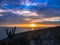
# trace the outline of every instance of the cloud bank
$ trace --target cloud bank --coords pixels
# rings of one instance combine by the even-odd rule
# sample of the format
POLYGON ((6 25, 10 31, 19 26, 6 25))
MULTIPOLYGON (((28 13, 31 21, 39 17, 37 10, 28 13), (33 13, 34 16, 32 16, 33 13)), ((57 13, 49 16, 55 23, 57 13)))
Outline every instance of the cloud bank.
POLYGON ((14 23, 12 24, 17 23, 15 24, 20 23, 29 23, 33 22, 40 23, 50 23, 48 24, 52 23, 50 24, 55 23, 59 24, 60 22, 60 5, 59 0, 0 0, 0 24, 10 24, 14 23))

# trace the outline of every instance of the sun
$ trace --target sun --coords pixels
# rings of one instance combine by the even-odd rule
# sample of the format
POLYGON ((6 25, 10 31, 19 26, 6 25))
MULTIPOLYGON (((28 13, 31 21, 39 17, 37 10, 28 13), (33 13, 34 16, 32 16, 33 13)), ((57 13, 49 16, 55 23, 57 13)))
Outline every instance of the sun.
POLYGON ((36 24, 30 24, 30 27, 36 27, 36 24))

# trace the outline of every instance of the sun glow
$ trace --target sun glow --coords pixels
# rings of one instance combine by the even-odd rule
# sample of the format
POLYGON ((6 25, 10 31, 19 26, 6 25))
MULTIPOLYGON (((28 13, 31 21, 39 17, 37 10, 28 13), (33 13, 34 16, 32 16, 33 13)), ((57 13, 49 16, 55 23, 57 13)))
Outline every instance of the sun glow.
POLYGON ((30 24, 30 27, 36 27, 36 24, 30 24))

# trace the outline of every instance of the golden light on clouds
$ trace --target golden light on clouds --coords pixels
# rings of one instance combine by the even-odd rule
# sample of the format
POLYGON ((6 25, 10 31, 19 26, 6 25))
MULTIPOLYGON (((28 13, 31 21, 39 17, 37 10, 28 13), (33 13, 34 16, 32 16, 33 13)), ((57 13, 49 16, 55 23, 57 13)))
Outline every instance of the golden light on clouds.
POLYGON ((26 21, 30 21, 32 19, 28 18, 23 19, 26 21))
POLYGON ((45 22, 59 22, 60 21, 60 17, 48 17, 50 18, 45 18, 35 19, 29 22, 42 22, 40 23, 45 22))

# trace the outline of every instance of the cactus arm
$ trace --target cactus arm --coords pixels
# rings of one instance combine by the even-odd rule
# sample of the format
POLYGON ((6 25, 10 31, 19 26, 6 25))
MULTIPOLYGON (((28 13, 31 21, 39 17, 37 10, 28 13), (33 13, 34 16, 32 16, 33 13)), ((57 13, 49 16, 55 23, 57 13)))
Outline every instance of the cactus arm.
POLYGON ((13 28, 11 29, 13 30, 8 31, 8 29, 6 29, 6 33, 9 39, 10 39, 14 38, 16 27, 15 27, 13 28))
POLYGON ((8 29, 6 27, 6 33, 8 36, 9 32, 8 34, 8 29))
POLYGON ((13 32, 15 33, 16 28, 15 26, 13 32))

